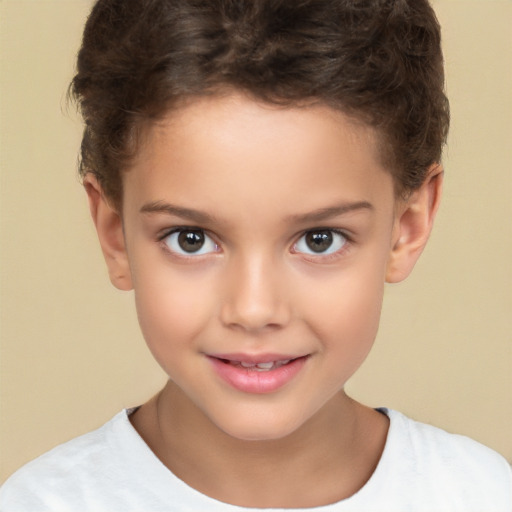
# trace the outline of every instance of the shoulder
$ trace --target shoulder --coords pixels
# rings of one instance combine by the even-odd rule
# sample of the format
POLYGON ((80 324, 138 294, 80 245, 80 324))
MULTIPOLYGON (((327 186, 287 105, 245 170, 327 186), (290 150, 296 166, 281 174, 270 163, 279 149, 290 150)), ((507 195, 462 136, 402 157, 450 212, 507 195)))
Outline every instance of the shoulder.
POLYGON ((124 423, 129 421, 124 410, 107 423, 96 430, 76 438, 53 449, 30 462, 13 474, 0 489, 0 510, 7 511, 65 510, 68 498, 72 496, 77 504, 81 501, 80 495, 84 493, 88 485, 115 478, 115 452, 113 442, 122 441, 118 436, 123 437, 124 423), (47 499, 48 495, 52 497, 50 506, 47 499))
POLYGON ((118 510, 162 511, 167 510, 226 510, 224 505, 210 506, 213 501, 186 485, 164 466, 132 426, 129 417, 130 411, 122 411, 100 428, 57 447, 24 466, 10 477, 0 489, 0 512, 68 512, 72 510, 99 512, 110 512, 118 510))
POLYGON ((395 424, 403 442, 408 444, 415 454, 421 455, 418 460, 425 465, 440 462, 450 467, 461 467, 468 472, 481 472, 484 468, 486 473, 491 472, 494 477, 510 476, 510 467, 504 458, 493 450, 466 436, 450 433, 434 426, 413 420, 395 411, 390 411, 390 416, 395 424))
POLYGON ((454 500, 453 510, 459 510, 456 502, 473 504, 471 509, 478 510, 478 506, 484 506, 483 510, 512 510, 512 469, 503 457, 491 449, 465 436, 449 433, 436 427, 415 421, 395 411, 386 411, 392 422, 388 438, 389 457, 397 465, 407 468, 408 480, 414 478, 416 482, 421 482, 422 489, 431 494, 454 500))

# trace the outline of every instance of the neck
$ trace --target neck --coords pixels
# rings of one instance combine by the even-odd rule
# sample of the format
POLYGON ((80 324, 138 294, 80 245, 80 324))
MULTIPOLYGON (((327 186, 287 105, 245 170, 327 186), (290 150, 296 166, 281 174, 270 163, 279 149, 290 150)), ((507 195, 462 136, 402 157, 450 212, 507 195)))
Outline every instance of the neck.
POLYGON ((132 416, 132 423, 153 451, 173 473, 193 488, 218 500, 241 506, 264 508, 300 508, 326 505, 348 497, 358 491, 371 476, 381 455, 387 431, 387 418, 355 402, 342 391, 336 395, 312 418, 291 434, 283 438, 263 441, 247 441, 234 438, 221 430, 204 415, 177 386, 170 381, 161 392, 132 416), (306 482, 308 493, 303 493, 306 482))

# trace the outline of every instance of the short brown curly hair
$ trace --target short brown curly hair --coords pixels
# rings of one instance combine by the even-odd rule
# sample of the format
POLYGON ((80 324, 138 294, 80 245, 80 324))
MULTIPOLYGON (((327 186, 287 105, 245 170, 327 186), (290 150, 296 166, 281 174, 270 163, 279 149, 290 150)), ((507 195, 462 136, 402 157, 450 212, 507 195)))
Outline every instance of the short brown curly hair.
POLYGON ((397 191, 406 193, 422 185, 429 166, 440 161, 449 126, 449 107, 444 91, 443 58, 440 43, 440 27, 428 0, 97 0, 86 24, 77 62, 77 71, 70 88, 71 94, 79 104, 85 123, 81 149, 80 174, 94 173, 107 196, 119 207, 122 200, 122 172, 137 150, 137 134, 145 123, 165 115, 181 99, 213 93, 224 87, 235 88, 267 102, 291 106, 306 102, 321 102, 356 118, 375 129, 378 135, 380 154, 395 179, 397 191))

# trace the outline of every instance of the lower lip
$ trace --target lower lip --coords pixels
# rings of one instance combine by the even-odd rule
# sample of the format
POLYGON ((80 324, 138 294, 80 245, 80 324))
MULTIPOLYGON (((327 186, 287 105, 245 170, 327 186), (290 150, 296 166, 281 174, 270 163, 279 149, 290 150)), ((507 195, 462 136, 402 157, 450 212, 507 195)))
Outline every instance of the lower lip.
POLYGON ((272 370, 264 371, 252 370, 226 363, 219 359, 214 357, 209 357, 217 374, 226 382, 236 389, 243 392, 249 393, 262 394, 275 392, 284 386, 294 378, 300 371, 303 367, 308 357, 306 356, 291 361, 287 364, 272 370))

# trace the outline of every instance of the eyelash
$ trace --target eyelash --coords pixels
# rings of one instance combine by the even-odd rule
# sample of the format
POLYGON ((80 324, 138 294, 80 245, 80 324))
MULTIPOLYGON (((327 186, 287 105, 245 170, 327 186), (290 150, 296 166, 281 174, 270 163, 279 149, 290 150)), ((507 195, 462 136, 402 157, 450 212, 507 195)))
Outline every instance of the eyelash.
MULTIPOLYGON (((303 231, 295 240, 292 246, 291 253, 298 254, 310 261, 329 261, 343 256, 351 247, 354 243, 352 237, 342 230, 336 228, 326 227, 320 227, 303 231), (309 234, 327 232, 343 237, 344 241, 341 248, 331 253, 321 253, 313 254, 295 250, 295 248, 300 241, 309 234)), ((172 250, 166 242, 169 237, 176 233, 189 232, 200 232, 213 241, 217 249, 219 245, 215 240, 206 230, 197 226, 179 226, 166 231, 157 237, 157 241, 161 244, 166 252, 181 259, 188 260, 195 260, 213 253, 214 254, 221 251, 211 251, 205 254, 199 254, 191 253, 188 255, 172 250)))
MULTIPOLYGON (((165 251, 175 257, 179 258, 183 260, 196 260, 202 256, 206 256, 211 253, 201 254, 191 253, 188 255, 172 250, 166 242, 166 240, 174 234, 178 233, 191 232, 198 232, 209 238, 214 243, 216 248, 219 248, 219 244, 215 240, 205 229, 195 226, 179 226, 166 231, 164 233, 157 237, 157 240, 162 246, 165 251)), ((218 251, 213 251, 213 253, 220 252, 218 251)))
POLYGON ((291 251, 295 254, 299 254, 304 258, 310 261, 315 261, 328 262, 339 258, 345 255, 346 252, 350 249, 354 242, 352 237, 342 230, 336 228, 326 227, 319 227, 317 228, 309 229, 301 233, 301 235, 297 238, 292 247, 293 248, 305 237, 309 234, 314 233, 328 232, 342 237, 344 240, 343 244, 341 248, 331 253, 323 253, 311 254, 295 251, 291 251))

